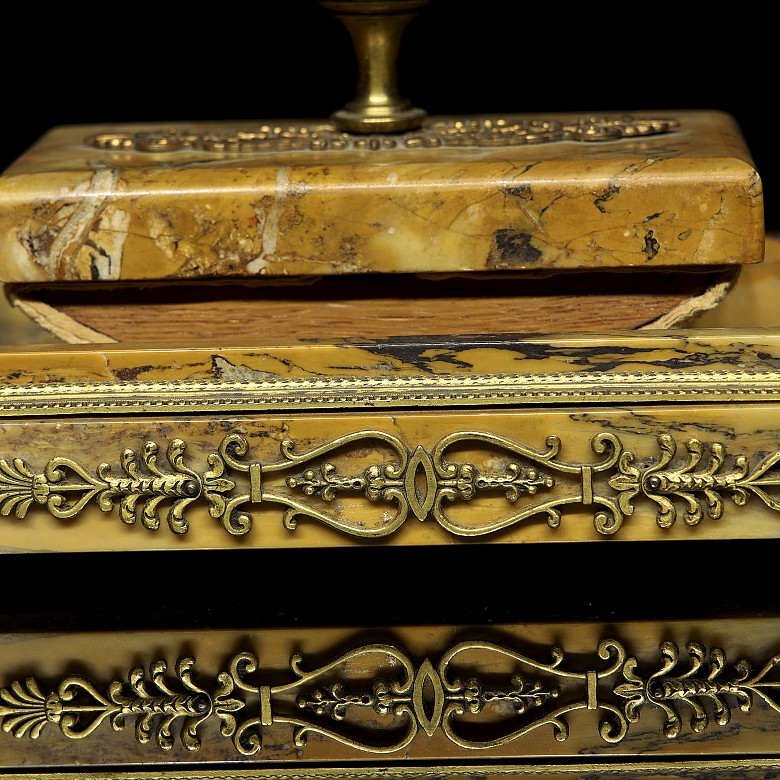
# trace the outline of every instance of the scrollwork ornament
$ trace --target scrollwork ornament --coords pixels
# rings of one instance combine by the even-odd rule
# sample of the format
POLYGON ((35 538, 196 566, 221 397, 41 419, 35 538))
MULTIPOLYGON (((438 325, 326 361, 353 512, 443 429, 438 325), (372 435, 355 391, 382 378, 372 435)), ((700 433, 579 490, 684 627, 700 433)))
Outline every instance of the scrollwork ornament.
POLYGON ((36 739, 49 727, 71 741, 88 739, 105 725, 119 732, 132 720, 136 742, 169 751, 179 744, 188 752, 201 749, 200 729, 211 720, 242 756, 261 754, 266 730, 274 728, 274 749, 279 750, 280 733, 287 733, 290 745, 303 751, 311 734, 357 753, 398 755, 416 741, 439 733, 462 750, 488 752, 522 740, 533 732, 546 731, 561 743, 571 735, 567 715, 585 709, 601 712, 596 731, 606 747, 620 743, 647 710, 659 710, 666 716, 662 731, 668 739, 694 738, 713 726, 728 726, 736 709, 746 718, 756 706, 780 716, 780 683, 773 674, 780 663, 780 652, 770 657, 756 672, 745 658, 729 667, 724 651, 692 642, 687 645, 688 663, 682 662, 677 644, 666 641, 659 646, 660 660, 654 671, 640 672, 638 661, 615 638, 599 642, 590 664, 570 665, 562 648, 548 647, 548 661, 512 647, 482 640, 461 642, 439 653, 438 660, 417 659, 393 644, 363 644, 338 654, 329 662, 308 669, 301 653, 291 656, 289 681, 269 685, 262 682, 280 676, 261 667, 256 656, 246 650, 235 655, 210 685, 193 680, 194 657, 180 657, 171 677, 163 660, 151 663, 147 675, 141 667, 129 671, 126 684, 115 680, 104 687, 81 676, 66 676, 48 691, 37 679, 14 680, 0 690, 0 729, 18 738, 36 739), (684 729, 687 712, 690 731, 684 729))
POLYGON ((228 434, 206 458, 206 467, 200 470, 187 461, 185 441, 176 438, 168 444, 163 460, 158 444, 149 440, 139 449, 124 449, 117 465, 102 462, 93 470, 74 459, 60 454, 37 469, 20 457, 0 459, 0 515, 21 519, 38 506, 60 521, 76 518, 90 503, 107 514, 116 510, 123 523, 141 525, 152 532, 161 529, 163 516, 170 532, 187 534, 192 510, 200 504, 230 535, 244 536, 254 528, 251 507, 283 506, 282 525, 295 532, 302 520, 317 522, 345 535, 361 538, 383 538, 398 532, 409 518, 436 523, 453 537, 480 537, 499 533, 520 523, 544 520, 552 530, 560 527, 567 507, 593 507, 593 527, 599 535, 616 535, 641 498, 656 506, 656 523, 664 529, 673 526, 681 513, 687 526, 699 525, 705 516, 717 521, 725 515, 725 497, 741 508, 753 497, 775 512, 780 512, 780 450, 749 457, 740 454, 730 458, 723 443, 687 439, 683 449, 671 435, 663 433, 656 440, 659 456, 639 458, 615 433, 601 432, 589 440, 594 457, 584 463, 563 459, 564 442, 551 434, 541 450, 507 436, 484 431, 457 431, 441 437, 432 447, 410 446, 397 435, 378 430, 357 430, 304 450, 289 437, 280 443, 280 459, 263 462, 253 459, 248 439, 239 433, 228 434), (484 452, 484 462, 459 460, 454 454, 463 449, 484 452), (351 467, 356 449, 370 462, 357 471, 351 467), (462 512, 468 502, 492 508, 462 512))

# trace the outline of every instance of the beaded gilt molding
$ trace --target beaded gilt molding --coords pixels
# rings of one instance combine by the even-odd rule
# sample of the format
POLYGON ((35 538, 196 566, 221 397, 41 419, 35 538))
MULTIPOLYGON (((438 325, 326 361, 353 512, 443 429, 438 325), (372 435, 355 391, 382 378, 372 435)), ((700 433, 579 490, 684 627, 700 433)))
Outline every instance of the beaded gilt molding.
POLYGON ((722 443, 689 439, 682 446, 666 432, 655 439, 656 456, 641 459, 613 433, 600 433, 590 438, 593 462, 573 463, 561 458, 563 444, 559 436, 548 436, 544 449, 535 449, 516 439, 481 431, 459 431, 443 436, 430 449, 409 444, 394 434, 377 430, 359 430, 302 451, 291 438, 280 441, 281 460, 269 463, 252 460, 248 440, 240 434, 227 435, 198 470, 187 461, 185 441, 176 438, 168 444, 164 463, 157 443, 148 441, 140 452, 127 448, 121 453, 118 472, 109 461, 90 467, 62 454, 35 466, 18 457, 0 459, 0 515, 24 519, 32 508, 41 508, 60 521, 77 517, 90 503, 107 513, 117 510, 123 523, 137 523, 154 532, 163 526, 161 514, 166 508, 166 527, 175 534, 186 534, 190 527, 188 508, 200 505, 232 536, 249 534, 254 521, 248 507, 283 506, 281 521, 287 530, 295 531, 300 520, 319 522, 346 535, 361 538, 386 537, 398 531, 409 518, 436 523, 455 537, 479 537, 493 534, 527 520, 543 518, 552 530, 561 527, 566 506, 593 507, 593 524, 599 535, 614 535, 634 512, 638 500, 647 499, 655 505, 657 525, 665 529, 675 524, 681 514, 685 525, 697 526, 705 516, 717 521, 726 511, 725 497, 741 508, 752 498, 774 511, 780 511, 780 498, 773 495, 780 482, 780 450, 755 456, 729 455, 722 443), (453 517, 453 508, 483 496, 497 496, 505 508, 486 518, 469 511, 467 524, 453 517), (484 464, 456 460, 458 447, 485 449, 484 464), (357 447, 373 461, 358 471, 351 467, 347 456, 357 447), (366 509, 376 516, 374 522, 367 522, 366 509), (355 498, 361 510, 355 518, 355 498))
POLYGON ((641 118, 628 115, 619 117, 584 116, 567 120, 504 117, 444 118, 427 120, 421 129, 398 134, 358 134, 343 132, 326 122, 264 124, 252 129, 222 129, 199 132, 190 132, 175 128, 148 131, 103 133, 86 139, 86 144, 100 149, 149 153, 168 153, 184 150, 214 153, 254 153, 268 151, 367 151, 432 149, 444 147, 503 147, 564 141, 599 142, 670 133, 679 127, 679 121, 669 118, 641 118))
POLYGON ((574 397, 580 402, 605 403, 640 400, 645 403, 685 401, 780 400, 780 372, 773 369, 704 369, 689 373, 674 370, 523 373, 486 374, 482 373, 379 376, 331 376, 292 378, 277 377, 267 380, 211 380, 40 382, 0 385, 0 413, 9 417, 68 415, 86 412, 93 414, 199 411, 237 411, 388 408, 513 406, 523 404, 571 403, 574 397))
MULTIPOLYGON (((4 780, 91 780, 424 780, 439 780, 443 778, 465 780, 491 780, 501 777, 525 780, 542 776, 557 780, 563 777, 625 777, 635 780, 642 778, 656 780, 660 777, 680 778, 681 761, 673 759, 650 760, 640 757, 619 761, 597 761, 590 757, 585 761, 560 763, 556 762, 511 764, 503 761, 461 764, 451 763, 422 765, 411 762, 374 766, 348 765, 286 768, 268 767, 261 764, 244 765, 229 770, 204 767, 190 768, 177 763, 154 771, 138 769, 132 771, 100 767, 98 771, 87 769, 75 771, 36 771, 32 774, 21 772, 3 772, 4 780)), ((688 773, 700 772, 710 780, 764 780, 780 770, 780 759, 754 757, 717 759, 688 755, 683 764, 688 773)))
MULTIPOLYGON (((18 738, 38 738, 48 728, 77 741, 100 733, 104 723, 117 732, 134 721, 136 741, 170 751, 177 742, 191 752, 201 747, 201 728, 213 722, 239 755, 262 755, 264 732, 271 726, 284 726, 290 746, 304 751, 309 735, 334 741, 354 752, 394 755, 418 739, 440 734, 464 750, 489 751, 519 741, 542 728, 564 743, 571 732, 566 716, 578 710, 598 710, 597 737, 607 745, 621 743, 646 710, 663 714, 662 734, 673 740, 683 735, 691 739, 713 727, 726 727, 737 709, 745 717, 755 709, 780 715, 779 682, 774 678, 780 652, 764 660, 756 671, 745 658, 730 665, 722 649, 689 642, 683 660, 678 646, 668 640, 660 644, 660 657, 645 671, 619 640, 601 640, 591 661, 571 664, 560 647, 547 648, 548 660, 542 661, 517 649, 487 641, 463 641, 419 662, 394 644, 362 644, 339 654, 323 665, 309 669, 301 653, 290 657, 290 679, 268 685, 269 674, 250 651, 237 652, 211 684, 196 679, 194 657, 180 656, 171 675, 163 659, 150 664, 148 677, 141 666, 129 671, 127 683, 115 680, 105 685, 77 674, 64 677, 50 688, 32 677, 13 681, 0 690, 0 729, 18 738), (512 668, 510 672, 475 673, 474 662, 492 669, 512 668)), ((277 735, 272 749, 280 747, 277 735)))

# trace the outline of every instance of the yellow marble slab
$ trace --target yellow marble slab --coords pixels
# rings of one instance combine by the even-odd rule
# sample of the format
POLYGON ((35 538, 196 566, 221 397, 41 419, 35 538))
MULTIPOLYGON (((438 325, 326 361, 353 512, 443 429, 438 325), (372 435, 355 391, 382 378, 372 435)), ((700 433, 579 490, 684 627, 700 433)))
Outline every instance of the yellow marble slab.
MULTIPOLYGON (((318 140, 319 124, 266 126, 262 141, 242 142, 235 125, 218 124, 55 127, 0 177, 0 280, 8 282, 151 279, 341 274, 363 272, 471 272, 550 269, 652 267, 756 263, 762 259, 764 234, 762 186, 739 128, 731 116, 709 111, 643 113, 645 125, 660 121, 666 132, 619 137, 581 132, 589 118, 553 114, 546 125, 575 128, 542 144, 505 128, 526 127, 532 119, 523 115, 478 121, 472 133, 450 120, 451 132, 437 135, 433 126, 414 136, 318 140)), ((246 136, 259 135, 256 125, 241 128, 246 136)))
MULTIPOLYGON (((159 401, 176 392, 170 403, 157 408, 194 408, 208 394, 216 400, 228 390, 248 392, 233 408, 269 409, 263 393, 273 393, 274 408, 310 409, 323 404, 331 410, 361 403, 360 394, 377 389, 374 407, 403 403, 404 387, 417 394, 407 402, 435 406, 438 400, 457 403, 456 390, 460 389, 465 404, 501 405, 569 400, 576 388, 579 399, 600 402, 636 398, 653 401, 682 399, 689 385, 693 396, 715 400, 771 396, 769 390, 780 355, 780 329, 756 328, 671 329, 597 333, 425 337, 380 339, 315 339, 248 341, 237 338, 228 343, 179 342, 146 344, 16 345, 0 350, 0 402, 9 414, 18 400, 38 398, 53 413, 57 410, 46 399, 56 393, 76 398, 82 409, 141 410, 143 390, 157 393, 159 401), (103 390, 122 397, 122 403, 113 408, 97 395, 103 390)), ((223 398, 219 408, 229 407, 223 398)))
POLYGON ((694 317, 687 325, 696 329, 704 328, 739 329, 752 328, 777 329, 780 325, 780 313, 776 302, 780 299, 780 234, 768 234, 766 242, 764 260, 761 264, 745 266, 740 269, 735 283, 724 298, 715 307, 694 317))

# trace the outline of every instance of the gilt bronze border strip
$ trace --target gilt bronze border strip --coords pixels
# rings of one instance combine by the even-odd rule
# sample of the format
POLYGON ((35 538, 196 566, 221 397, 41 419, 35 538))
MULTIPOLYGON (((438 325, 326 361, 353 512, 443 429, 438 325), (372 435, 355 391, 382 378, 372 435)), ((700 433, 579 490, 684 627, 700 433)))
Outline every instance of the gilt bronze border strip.
POLYGON ((98 414, 167 412, 296 410, 342 408, 355 409, 373 408, 468 407, 587 403, 642 402, 732 402, 742 400, 780 400, 780 371, 702 371, 689 374, 677 371, 510 374, 464 374, 385 377, 335 377, 279 379, 264 381, 174 381, 58 382, 0 386, 0 414, 7 416, 71 415, 83 413, 98 414))
POLYGON ((460 765, 456 764, 392 765, 361 767, 343 765, 328 767, 285 769, 281 768, 229 769, 192 769, 172 768, 135 771, 98 769, 73 772, 61 772, 3 773, 4 780, 29 780, 34 777, 38 780, 389 780, 402 780, 456 778, 483 780, 494 778, 564 777, 635 778, 691 778, 701 773, 718 780, 765 780, 768 772, 780 772, 780 759, 760 758, 721 759, 715 760, 689 757, 683 760, 623 761, 618 763, 595 761, 571 763, 525 763, 521 764, 487 763, 460 765))

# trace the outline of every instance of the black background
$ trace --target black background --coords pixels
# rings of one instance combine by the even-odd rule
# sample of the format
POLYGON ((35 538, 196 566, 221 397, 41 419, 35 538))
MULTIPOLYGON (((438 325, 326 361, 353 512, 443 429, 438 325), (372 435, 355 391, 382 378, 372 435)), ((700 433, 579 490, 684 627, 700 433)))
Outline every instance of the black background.
MULTIPOLYGON (((50 554, 30 568, 27 556, 12 556, 4 565, 6 582, 41 581, 46 598, 33 588, 17 588, 0 611, 7 625, 40 629, 218 626, 236 623, 281 624, 508 621, 591 618, 612 620, 700 615, 709 617, 777 611, 773 592, 744 581, 746 567, 764 568, 775 551, 763 542, 723 543, 701 541, 651 545, 602 540, 583 553, 582 545, 467 545, 408 550, 371 545, 337 551, 190 551, 186 554, 50 554)), ((665 4, 582 5, 433 1, 406 30, 400 65, 402 93, 432 114, 689 109, 718 109, 732 114, 740 124, 765 186, 767 228, 780 229, 780 173, 776 145, 774 42, 769 21, 746 6, 721 18, 709 3, 688 11, 665 4)), ((0 52, 5 110, 1 164, 4 168, 50 127, 62 124, 325 117, 353 97, 355 72, 351 44, 341 24, 312 0, 284 0, 241 5, 124 5, 50 9, 20 4, 0 52)), ((708 531, 691 530, 691 541, 708 531)))
MULTIPOLYGON (((505 0, 433 0, 407 28, 399 67, 403 94, 432 114, 574 111, 637 111, 653 109, 719 109, 733 114, 741 126, 764 184, 767 227, 780 229, 780 166, 775 150, 776 121, 773 24, 752 7, 731 8, 727 18, 718 14, 713 4, 534 4, 505 0)), ((53 125, 66 124, 217 119, 323 118, 353 97, 355 73, 351 44, 343 25, 313 0, 279 0, 240 5, 158 4, 152 9, 142 5, 92 6, 67 4, 44 12, 36 4, 19 5, 15 22, 6 25, 6 40, 1 53, 5 114, 1 164, 3 168, 53 125)))

